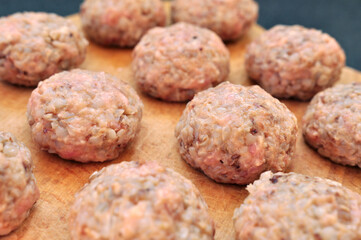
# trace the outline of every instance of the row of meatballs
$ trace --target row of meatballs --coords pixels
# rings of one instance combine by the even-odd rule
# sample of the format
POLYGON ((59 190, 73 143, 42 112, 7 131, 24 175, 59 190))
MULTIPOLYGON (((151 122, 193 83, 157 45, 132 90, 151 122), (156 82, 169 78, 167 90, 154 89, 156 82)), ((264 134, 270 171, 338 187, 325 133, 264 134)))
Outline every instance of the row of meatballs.
MULTIPOLYGON (((139 162, 133 161, 110 165, 91 175, 90 180, 75 196, 75 200, 69 211, 69 228, 72 239, 145 239, 213 240, 215 233, 215 225, 208 212, 208 208, 200 193, 193 183, 171 169, 165 168, 154 162, 139 162)), ((249 195, 241 206, 234 211, 233 220, 237 240, 246 239, 269 239, 273 240, 284 239, 359 239, 361 235, 359 214, 361 206, 361 196, 349 190, 338 183, 330 180, 293 173, 273 173, 269 171, 262 174, 260 178, 248 186, 249 195)), ((29 150, 9 133, 0 132, 0 156, 2 171, 0 180, 5 182, 0 185, 2 190, 1 201, 2 211, 0 217, 0 234, 4 235, 16 228, 27 217, 32 206, 39 197, 39 193, 32 171, 32 164, 29 150)))
MULTIPOLYGON (((195 168, 199 168, 212 178, 220 182, 246 184, 255 180, 264 170, 284 171, 289 164, 295 151, 298 127, 295 115, 283 104, 258 86, 245 87, 227 82, 198 93, 187 105, 175 129, 175 135, 178 141, 180 153, 187 162, 195 168)), ((126 83, 109 74, 77 69, 56 74, 44 81, 33 91, 28 103, 27 115, 33 139, 42 149, 66 159, 82 162, 101 162, 117 158, 127 145, 134 138, 140 127, 143 109, 143 105, 137 93, 126 83)), ((361 83, 338 85, 318 93, 311 102, 303 118, 303 132, 306 141, 323 155, 338 163, 351 166, 360 165, 360 111, 361 83)))
MULTIPOLYGON (((16 14, 0 19, 0 29, 3 34, 0 38, 0 78, 15 84, 27 86, 36 86, 38 82, 47 78, 57 72, 79 66, 84 61, 88 42, 74 24, 54 14, 29 13, 16 14)), ((89 39, 101 45, 123 47, 134 47, 148 30, 158 26, 166 26, 166 13, 163 3, 159 0, 85 0, 80 7, 80 14, 83 29, 89 39)), ((221 2, 205 0, 195 2, 182 0, 172 2, 172 22, 186 22, 210 28, 225 40, 234 40, 244 35, 256 20, 258 15, 258 5, 252 0, 232 0, 221 2), (199 21, 200 16, 204 21, 199 21), (192 8, 187 7, 191 4, 192 8)))
MULTIPOLYGON (((243 35, 257 18, 258 6, 251 0, 231 0, 222 2, 205 0, 192 4, 188 1, 172 1, 172 18, 174 22, 185 21, 169 27, 156 27, 165 25, 165 15, 163 6, 159 0, 135 1, 131 0, 113 1, 87 0, 82 4, 80 13, 84 31, 90 40, 104 45, 135 46, 133 53, 133 67, 136 81, 140 89, 151 96, 167 101, 187 101, 192 99, 194 94, 227 80, 230 69, 230 55, 222 40, 236 39, 243 35)), ((245 64, 248 75, 273 96, 280 98, 294 98, 302 100, 309 100, 318 92, 332 85, 338 80, 345 62, 345 54, 335 39, 315 29, 309 29, 299 26, 280 26, 274 27, 248 46, 245 56, 245 64)), ((0 38, 0 79, 20 85, 35 86, 41 81, 60 71, 79 66, 84 61, 88 44, 82 32, 70 21, 53 14, 37 13, 22 13, 0 19, 0 30, 4 33, 0 38)))

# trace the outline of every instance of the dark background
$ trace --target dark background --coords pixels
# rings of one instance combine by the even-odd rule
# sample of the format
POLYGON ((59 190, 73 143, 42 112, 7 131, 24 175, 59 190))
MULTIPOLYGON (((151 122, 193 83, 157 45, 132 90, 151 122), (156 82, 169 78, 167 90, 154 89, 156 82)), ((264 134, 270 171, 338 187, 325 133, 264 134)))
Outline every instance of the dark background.
MULTIPOLYGON (((260 6, 260 10, 258 23, 267 29, 277 24, 298 24, 309 27, 320 29, 334 37, 340 44, 346 52, 348 66, 361 70, 361 0, 257 0, 260 6)), ((64 16, 78 12, 82 0, 0 0, 0 16, 4 16, 19 11, 40 11, 53 12, 64 16)))

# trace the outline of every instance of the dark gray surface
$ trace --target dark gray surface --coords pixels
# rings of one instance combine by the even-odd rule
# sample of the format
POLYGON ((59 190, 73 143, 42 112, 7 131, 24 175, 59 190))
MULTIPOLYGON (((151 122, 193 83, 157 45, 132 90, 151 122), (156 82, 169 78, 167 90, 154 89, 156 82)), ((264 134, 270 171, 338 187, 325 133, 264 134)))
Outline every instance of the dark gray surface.
MULTIPOLYGON (((258 0, 260 7, 260 15, 258 23, 267 29, 277 24, 298 24, 309 27, 320 29, 328 33, 336 39, 344 49, 346 53, 348 66, 361 70, 361 0, 258 0)), ((0 0, 0 16, 8 15, 15 12, 22 11, 40 11, 53 12, 64 16, 75 13, 79 11, 79 6, 82 0, 0 0)))
POLYGON ((69 15, 75 13, 79 11, 79 7, 82 1, 83 0, 0 0, 0 16, 8 15, 16 12, 23 11, 40 11, 51 12, 56 13, 63 16, 69 15))

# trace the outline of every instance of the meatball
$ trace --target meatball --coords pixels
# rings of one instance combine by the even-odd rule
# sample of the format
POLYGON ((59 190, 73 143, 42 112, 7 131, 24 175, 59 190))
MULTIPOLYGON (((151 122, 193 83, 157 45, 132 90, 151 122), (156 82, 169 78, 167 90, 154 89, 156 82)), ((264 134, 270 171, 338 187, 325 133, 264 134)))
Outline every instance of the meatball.
POLYGON ((75 201, 70 210, 69 226, 72 239, 95 239, 146 240, 150 239, 165 240, 171 239, 176 240, 201 240, 214 239, 214 225, 207 211, 207 206, 196 187, 187 179, 170 169, 164 168, 154 162, 141 163, 137 162, 123 162, 103 168, 100 172, 95 172, 90 178, 90 183, 86 184, 75 196, 75 201))
POLYGON ((22 222, 27 218, 32 207, 39 198, 39 192, 33 172, 33 164, 30 151, 23 143, 17 141, 15 137, 10 133, 0 131, 0 193, 0 235, 6 235, 21 225, 22 222))
POLYGON ((314 29, 308 29, 301 26, 288 26, 278 25, 267 31, 247 47, 245 58, 245 63, 246 69, 250 77, 258 83, 268 92, 272 95, 279 98, 293 98, 301 100, 309 100, 318 92, 333 85, 340 77, 341 71, 345 64, 345 56, 344 52, 335 39, 326 34, 314 29))
POLYGON ((325 90, 319 93, 314 97, 309 105, 303 118, 303 134, 306 141, 322 155, 329 158, 333 161, 341 164, 361 167, 361 83, 352 83, 339 85, 325 90))
POLYGON ((293 113, 288 110, 286 106, 271 96, 258 86, 246 87, 225 82, 216 87, 199 93, 187 105, 175 130, 175 135, 179 144, 179 151, 182 158, 193 167, 201 170, 208 176, 218 182, 240 184, 248 184, 257 179, 262 172, 267 170, 278 171, 284 171, 288 166, 294 154, 298 129, 297 120, 293 113))
POLYGON ((251 240, 277 240, 284 239, 295 240, 312 239, 316 240, 357 239, 361 239, 361 221, 360 217, 361 205, 361 196, 338 183, 330 180, 316 177, 311 177, 295 173, 275 173, 268 172, 261 174, 261 179, 246 187, 250 194, 239 208, 235 210, 233 219, 236 235, 236 240, 246 239, 251 240))
POLYGON ((27 115, 34 142, 40 145, 41 149, 53 153, 57 153, 60 157, 81 162, 102 162, 111 159, 117 158, 127 145, 135 136, 140 127, 143 105, 136 93, 129 85, 108 74, 101 72, 93 72, 85 70, 74 70, 63 72, 55 75, 40 84, 32 93, 28 103, 27 115))
POLYGON ((256 22, 258 17, 258 4, 252 0, 196 0, 198 1, 190 0, 174 0, 172 3, 172 18, 173 22, 186 22, 190 23, 213 30, 216 33, 225 41, 235 40, 246 34, 252 25, 252 24, 256 22))
POLYGON ((83 28, 89 38, 93 41, 99 44, 123 47, 131 47, 135 46, 143 35, 150 29, 156 26, 164 26, 166 23, 166 14, 162 2, 159 0, 85 0, 81 6, 80 13, 83 28))
POLYGON ((88 44, 81 31, 69 20, 54 14, 42 13, 26 12, 24 13, 18 13, 5 17, 0 18, 0 79, 14 84, 26 86, 37 86, 38 82, 45 79, 58 72, 76 67, 84 61, 88 44))
POLYGON ((169 27, 163 28, 155 28, 151 30, 146 34, 135 48, 133 52, 133 60, 132 64, 135 80, 140 88, 151 96, 157 98, 167 101, 184 101, 192 99, 195 93, 216 85, 226 79, 229 73, 229 65, 230 57, 229 52, 219 37, 211 31, 188 24, 184 23, 179 23, 169 27))

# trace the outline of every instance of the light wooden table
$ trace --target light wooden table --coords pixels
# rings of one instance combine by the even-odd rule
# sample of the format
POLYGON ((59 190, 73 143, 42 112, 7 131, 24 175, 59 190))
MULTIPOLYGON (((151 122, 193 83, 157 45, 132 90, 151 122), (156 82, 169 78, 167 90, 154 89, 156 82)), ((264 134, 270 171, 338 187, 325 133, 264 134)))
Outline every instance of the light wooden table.
MULTIPOLYGON (((150 98, 138 91, 145 106, 141 130, 135 140, 118 159, 109 162, 84 164, 63 160, 57 156, 39 150, 31 139, 29 127, 25 115, 27 102, 32 90, 31 88, 23 88, 0 82, 0 130, 10 131, 21 141, 25 143, 31 151, 35 166, 35 174, 41 194, 40 199, 35 205, 29 217, 18 230, 3 238, 8 240, 19 239, 52 239, 61 240, 70 239, 67 227, 67 216, 69 207, 73 201, 73 196, 87 181, 90 174, 110 164, 139 159, 154 160, 160 162, 163 166, 170 167, 193 181, 200 190, 209 206, 209 211, 216 223, 216 239, 233 239, 233 231, 232 218, 234 209, 240 205, 248 194, 244 187, 216 183, 201 173, 193 169, 182 160, 177 151, 177 145, 174 135, 174 128, 185 106, 185 103, 168 103, 150 98)), ((296 155, 288 171, 292 171, 309 175, 324 177, 338 181, 355 191, 361 193, 361 169, 354 167, 347 167, 335 164, 321 157, 304 143, 301 133, 299 131, 296 155)), ((131 50, 104 48, 90 43, 87 57, 81 68, 92 70, 109 72, 128 82, 135 87, 130 67, 131 59, 131 50)), ((228 80, 233 83, 247 85, 252 85, 245 72, 243 55, 246 45, 264 31, 261 27, 255 25, 246 36, 236 43, 227 45, 231 53, 231 72, 228 80)), ((341 79, 337 84, 357 81, 361 81, 361 73, 345 66, 341 79)), ((308 102, 288 101, 282 101, 296 114, 301 130, 300 121, 308 102)), ((79 16, 71 16, 72 20, 79 24, 79 16)))

